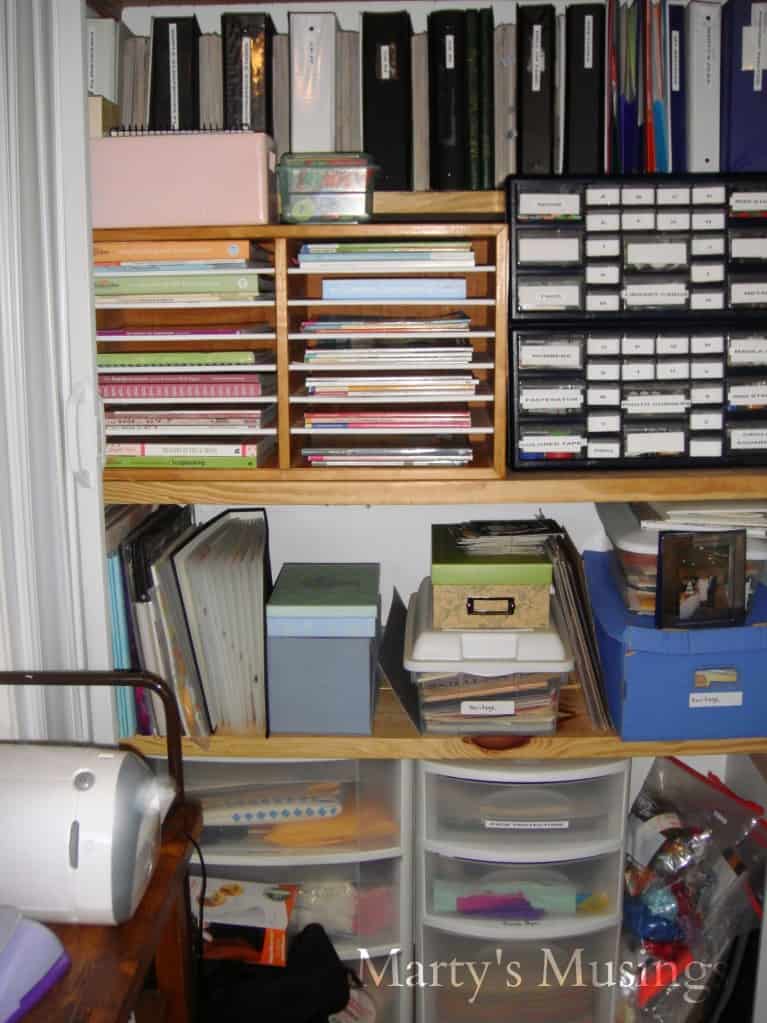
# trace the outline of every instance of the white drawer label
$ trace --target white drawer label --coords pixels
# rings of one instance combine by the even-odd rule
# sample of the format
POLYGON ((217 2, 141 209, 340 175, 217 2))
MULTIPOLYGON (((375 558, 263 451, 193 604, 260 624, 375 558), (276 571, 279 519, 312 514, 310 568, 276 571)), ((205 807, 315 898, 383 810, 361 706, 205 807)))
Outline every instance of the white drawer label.
POLYGON ((689 708, 692 709, 725 707, 739 707, 743 706, 743 691, 738 692, 716 693, 691 693, 689 696, 689 708))
POLYGON ((693 355, 716 354, 722 354, 724 349, 724 340, 723 336, 712 336, 708 337, 702 336, 693 336, 691 340, 691 350, 693 355))
POLYGON ((481 701, 470 701, 461 701, 460 706, 460 711, 461 715, 472 716, 510 716, 515 714, 515 700, 481 701))
POLYGON ((623 230, 655 230, 655 212, 642 211, 644 212, 623 212, 621 219, 621 223, 623 230))
POLYGON ((558 367, 580 369, 581 361, 581 353, 580 346, 576 344, 538 344, 522 343, 519 349, 519 360, 521 368, 535 368, 539 367, 550 368, 558 367))
POLYGON ((646 381, 655 379, 655 363, 651 361, 649 362, 624 362, 622 372, 623 381, 646 381))
POLYGON ((689 453, 691 457, 721 457, 723 448, 722 440, 717 438, 709 438, 705 439, 691 438, 689 446, 689 453))
POLYGON ((690 203, 690 189, 686 187, 661 187, 657 188, 657 205, 685 205, 690 203))
POLYGON ((599 337, 589 336, 587 340, 587 354, 590 356, 618 356, 620 349, 620 339, 617 337, 599 337))
POLYGON ((616 381, 620 379, 620 363, 606 363, 590 362, 587 367, 587 379, 590 381, 616 381))
POLYGON ((761 236, 742 236, 731 238, 731 257, 734 259, 767 259, 767 237, 761 236))
POLYGON ((618 292, 588 292, 586 296, 586 310, 592 312, 609 312, 618 311, 620 307, 620 298, 618 292))
POLYGON ((693 386, 691 389, 691 400, 693 404, 722 404, 724 396, 724 389, 720 385, 719 387, 693 386))
POLYGON ((587 205, 595 206, 608 205, 617 205, 620 201, 620 191, 618 188, 590 187, 586 191, 586 201, 587 205))
POLYGON ((712 211, 710 212, 694 212, 692 216, 692 230, 713 230, 722 231, 725 227, 725 214, 721 211, 712 211))
POLYGON ((567 830, 570 826, 569 820, 546 820, 538 821, 532 820, 484 819, 484 825, 486 829, 512 830, 567 830))
POLYGON ((695 283, 718 283, 724 281, 724 265, 720 263, 695 263, 690 266, 691 280, 695 283))
POLYGON ((724 186, 699 186, 692 189, 692 202, 696 205, 706 205, 723 203, 725 201, 726 193, 724 186))
POLYGON ((652 356, 655 352, 655 338, 651 336, 649 337, 639 337, 625 336, 622 341, 622 351, 623 355, 641 356, 652 356))
POLYGON ((605 285, 618 284, 620 279, 620 271, 618 266, 610 264, 606 265, 593 264, 586 267, 586 280, 587 284, 598 285, 605 285))
POLYGON ((545 238, 520 236, 518 246, 518 262, 522 264, 539 263, 539 264, 576 263, 580 260, 580 244, 578 237, 553 237, 545 238))
POLYGON ((763 449, 767 448, 767 429, 763 428, 754 428, 744 427, 730 430, 730 446, 732 450, 740 450, 763 449))
POLYGON ((626 205, 649 205, 653 203, 655 198, 654 189, 650 187, 622 187, 622 202, 626 205))
POLYGON ((618 230, 620 226, 620 218, 618 213, 595 213, 587 213, 586 220, 586 225, 587 231, 609 231, 618 230))
POLYGON ((764 304, 767 300, 767 281, 763 282, 732 283, 730 290, 730 299, 732 304, 764 304))
POLYGON ((545 193, 523 192, 518 195, 518 216, 536 216, 541 215, 552 216, 578 216, 580 212, 580 195, 576 193, 545 193))
POLYGON ((587 454, 589 459, 616 459, 620 457, 620 445, 619 441, 590 441, 587 448, 587 454))
POLYGON ((674 283, 665 284, 661 283, 651 284, 631 284, 626 286, 624 292, 624 298, 627 306, 672 306, 683 305, 687 302, 688 292, 686 285, 674 283))
POLYGON ((619 433, 621 424, 620 416, 612 414, 590 414, 587 418, 587 429, 589 433, 619 433))
POLYGON ((668 211, 657 213, 657 231, 674 231, 689 230, 691 221, 690 214, 688 211, 668 211))
POLYGON ((658 355, 684 355, 688 354, 689 348, 689 339, 686 337, 671 337, 659 336, 657 339, 657 351, 658 355))
POLYGON ((587 404, 597 406, 618 406, 620 399, 620 389, 616 387, 614 388, 597 388, 589 387, 587 390, 587 404))
POLYGON ((730 209, 734 212, 760 212, 767 211, 767 192, 732 192, 730 199, 730 209))
POLYGON ((562 309, 577 308, 580 304, 580 285, 575 284, 571 285, 548 286, 534 285, 518 285, 518 301, 520 309, 533 311, 537 310, 562 309))
POLYGON ((693 291, 690 300, 690 308, 694 310, 717 309, 724 309, 724 291, 693 291))
POLYGON ((767 337, 748 337, 740 338, 730 337, 728 358, 731 365, 744 365, 767 362, 767 337))
POLYGON ((620 253, 620 239, 611 237, 609 238, 600 238, 587 238, 586 243, 586 253, 587 257, 595 258, 604 257, 617 257, 620 253))
POLYGON ((691 239, 691 254, 694 256, 716 256, 725 254, 725 240, 724 236, 696 236, 691 239))
POLYGON ((721 430, 723 425, 723 414, 720 412, 695 412, 690 415, 690 428, 694 430, 721 430))

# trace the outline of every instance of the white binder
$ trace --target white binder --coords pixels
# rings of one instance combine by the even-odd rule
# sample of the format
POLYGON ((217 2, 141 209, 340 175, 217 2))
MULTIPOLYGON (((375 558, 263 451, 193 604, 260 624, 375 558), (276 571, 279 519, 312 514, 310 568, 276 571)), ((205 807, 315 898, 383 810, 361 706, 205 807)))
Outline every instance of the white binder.
POLYGON ((334 151, 336 139, 336 43, 337 19, 334 13, 289 12, 289 25, 291 64, 291 124, 290 135, 292 152, 334 151))
POLYGON ((720 168, 720 90, 721 68, 721 4, 716 0, 690 0, 687 9, 687 171, 692 172, 718 172, 720 168))

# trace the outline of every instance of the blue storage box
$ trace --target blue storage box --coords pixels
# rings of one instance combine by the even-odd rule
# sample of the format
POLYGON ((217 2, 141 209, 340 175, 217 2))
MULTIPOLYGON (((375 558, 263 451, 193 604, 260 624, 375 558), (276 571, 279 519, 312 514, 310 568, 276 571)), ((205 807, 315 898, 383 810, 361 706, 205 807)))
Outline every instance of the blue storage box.
POLYGON ((270 733, 367 735, 372 732, 377 676, 377 640, 380 618, 379 565, 371 563, 289 563, 283 566, 266 610, 267 660, 267 693, 270 733))
POLYGON ((674 740, 767 736, 767 589, 759 585, 745 627, 680 630, 656 630, 653 617, 627 612, 610 571, 608 553, 584 552, 584 562, 609 706, 615 726, 623 740, 674 740))

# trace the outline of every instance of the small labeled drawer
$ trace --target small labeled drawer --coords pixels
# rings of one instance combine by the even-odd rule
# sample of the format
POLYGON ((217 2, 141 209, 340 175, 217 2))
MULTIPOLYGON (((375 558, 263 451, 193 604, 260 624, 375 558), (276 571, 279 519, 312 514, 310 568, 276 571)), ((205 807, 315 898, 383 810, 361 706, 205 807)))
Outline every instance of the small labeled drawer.
POLYGON ((621 851, 616 851, 601 857, 541 864, 506 864, 458 858, 436 853, 426 853, 424 873, 425 912, 429 914, 455 920, 502 923, 507 926, 545 924, 548 928, 590 928, 616 913, 618 879, 621 873, 621 851))
POLYGON ((421 962, 435 965, 443 971, 420 990, 423 1023, 587 1023, 609 1023, 613 994, 612 985, 597 986, 614 964, 617 948, 615 929, 609 928, 596 934, 573 938, 557 938, 542 942, 534 939, 535 931, 531 930, 528 941, 523 936, 503 938, 470 937, 441 930, 435 927, 426 927, 418 957, 421 962), (568 968, 574 955, 582 966, 580 973, 568 968), (482 983, 473 980, 469 965, 482 976, 482 983), (450 963, 455 963, 455 983, 451 982, 450 963), (592 963, 600 969, 598 977, 592 973, 592 963))
MULTIPOLYGON (((560 780, 535 782, 493 781, 491 772, 485 780, 455 777, 430 770, 425 773, 426 792, 424 796, 426 839, 442 844, 483 850, 483 858, 509 862, 534 860, 542 862, 566 856, 587 855, 589 851, 603 849, 620 837, 622 825, 623 770, 618 764, 619 773, 568 781, 560 780)), ((500 776, 513 777, 507 770, 500 776)), ((471 773, 480 774, 479 767, 471 773)))

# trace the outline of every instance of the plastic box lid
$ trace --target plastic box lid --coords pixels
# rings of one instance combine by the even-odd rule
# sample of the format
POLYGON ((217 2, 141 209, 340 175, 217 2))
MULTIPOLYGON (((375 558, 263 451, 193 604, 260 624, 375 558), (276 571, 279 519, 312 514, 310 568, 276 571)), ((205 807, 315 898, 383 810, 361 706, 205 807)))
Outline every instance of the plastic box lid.
POLYGON ((437 630, 433 628, 431 579, 427 576, 422 581, 416 594, 411 596, 407 618, 405 637, 404 666, 414 672, 444 670, 448 665, 457 671, 489 676, 507 673, 552 672, 570 672, 574 664, 571 654, 560 634, 561 614, 556 595, 551 598, 552 617, 549 628, 544 630, 437 630))
MULTIPOLYGON (((616 550, 630 553, 658 557, 658 532, 654 530, 642 529, 638 515, 629 503, 604 503, 596 505, 599 517, 611 543, 616 550)), ((756 561, 767 560, 767 541, 752 537, 747 537, 747 559, 756 561)), ((702 527, 700 531, 710 531, 702 527)))

